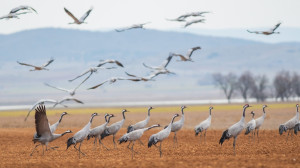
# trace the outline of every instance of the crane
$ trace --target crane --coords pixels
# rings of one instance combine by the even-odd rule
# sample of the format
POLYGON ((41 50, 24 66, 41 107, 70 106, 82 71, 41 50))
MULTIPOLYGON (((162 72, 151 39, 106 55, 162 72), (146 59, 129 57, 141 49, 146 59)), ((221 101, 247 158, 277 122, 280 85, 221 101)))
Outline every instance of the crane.
MULTIPOLYGON (((133 148, 134 144, 136 140, 140 140, 140 139, 144 132, 151 129, 156 127, 160 127, 160 126, 158 123, 157 125, 153 125, 147 128, 145 128, 137 129, 125 134, 118 140, 120 144, 124 142, 130 141, 130 143, 132 142, 131 150, 132 152, 132 160, 133 158, 134 152, 135 152, 133 148)), ((126 147, 129 148, 129 145, 126 147)))
MULTIPOLYGON (((245 135, 247 135, 252 132, 252 138, 254 141, 254 134, 256 125, 255 118, 254 120, 255 113, 252 111, 251 110, 252 118, 247 124, 246 127, 245 135)), ((250 141, 250 136, 249 138, 249 143, 250 141)))
POLYGON ((46 145, 46 152, 47 150, 48 143, 53 141, 62 136, 63 136, 68 133, 72 133, 72 131, 70 130, 68 130, 61 134, 55 134, 51 132, 48 121, 46 113, 46 109, 44 105, 39 105, 35 110, 35 121, 36 133, 36 137, 35 135, 32 141, 35 142, 33 143, 40 142, 40 144, 36 145, 30 155, 31 156, 38 146, 42 145, 43 150, 43 156, 44 154, 44 148, 43 146, 46 145))
POLYGON ((123 109, 122 112, 123 118, 122 120, 115 123, 111 125, 106 127, 106 128, 101 135, 101 139, 105 138, 106 136, 113 135, 113 138, 114 148, 116 148, 115 137, 116 133, 121 129, 125 121, 125 112, 130 112, 125 109, 123 109))
POLYGON ((97 114, 99 113, 93 113, 91 116, 90 120, 89 121, 81 130, 74 134, 74 136, 68 139, 67 142, 67 149, 73 144, 74 144, 74 148, 79 152, 79 157, 80 159, 80 154, 86 155, 80 150, 81 145, 84 140, 88 135, 89 134, 91 125, 94 117, 99 115, 97 114), (78 150, 76 147, 77 143, 80 143, 78 150))
MULTIPOLYGON (((296 115, 294 117, 283 124, 282 123, 279 127, 279 134, 282 135, 283 133, 284 132, 289 131, 287 136, 286 141, 288 140, 288 137, 290 133, 294 128, 299 121, 299 112, 298 110, 299 106, 300 105, 296 104, 296 115)), ((292 133, 291 136, 293 135, 292 133)))
POLYGON ((210 127, 211 123, 211 110, 213 109, 212 105, 210 108, 209 106, 209 117, 205 120, 201 122, 201 123, 196 126, 194 130, 195 130, 195 135, 196 137, 199 133, 200 132, 201 132, 200 139, 201 140, 203 130, 204 132, 205 130, 204 136, 204 140, 205 142, 206 134, 206 130, 210 127))
MULTIPOLYGON (((259 143, 259 135, 258 137, 259 133, 259 130, 263 123, 266 116, 265 108, 269 106, 266 105, 263 105, 263 115, 260 117, 256 119, 255 120, 256 125, 255 130, 258 130, 257 131, 257 137, 259 143)), ((254 132, 254 137, 255 135, 255 131, 254 132)))
MULTIPOLYGON (((171 124, 171 132, 174 132, 173 144, 176 145, 174 144, 178 144, 176 134, 183 126, 184 124, 184 118, 185 120, 184 115, 184 109, 187 107, 185 106, 181 106, 181 109, 182 115, 180 120, 175 122, 171 124)), ((164 127, 166 128, 169 126, 164 127)))
POLYGON ((171 122, 169 123, 168 127, 155 134, 151 135, 148 142, 148 148, 149 148, 153 145, 158 148, 160 153, 160 157, 162 156, 161 145, 163 140, 167 138, 170 134, 172 125, 174 121, 175 118, 179 116, 179 114, 175 114, 172 118, 171 122), (159 142, 160 142, 160 146, 158 147, 155 145, 159 142))
POLYGON ((112 114, 105 114, 105 123, 90 130, 89 135, 88 133, 87 140, 89 140, 91 138, 95 137, 94 143, 94 147, 96 145, 96 141, 98 138, 99 142, 100 147, 101 145, 108 150, 109 150, 101 141, 101 135, 105 129, 107 125, 110 121, 110 117, 111 118, 115 116, 112 114))
POLYGON ((235 149, 236 141, 239 134, 243 131, 245 123, 244 124, 245 120, 245 112, 248 107, 252 107, 248 105, 250 104, 247 104, 243 106, 243 113, 241 118, 239 122, 236 123, 223 132, 222 137, 220 139, 219 144, 221 144, 221 146, 226 139, 228 140, 232 137, 234 138, 233 145, 234 155, 236 154, 235 149))

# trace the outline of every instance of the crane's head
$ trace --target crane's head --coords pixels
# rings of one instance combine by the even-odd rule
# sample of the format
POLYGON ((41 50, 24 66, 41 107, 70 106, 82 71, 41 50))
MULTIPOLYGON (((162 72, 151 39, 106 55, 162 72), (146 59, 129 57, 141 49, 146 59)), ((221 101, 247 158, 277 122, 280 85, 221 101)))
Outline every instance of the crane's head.
POLYGON ((154 108, 150 106, 148 110, 154 109, 154 108))
POLYGON ((267 105, 263 105, 263 108, 269 107, 267 105))
POLYGON ((254 111, 251 111, 251 114, 254 116, 255 115, 254 111))
POLYGON ((181 110, 182 109, 188 108, 185 106, 181 106, 181 110))
POLYGON ((209 108, 210 110, 214 109, 211 105, 209 108))
POLYGON ((63 116, 69 114, 67 112, 63 112, 61 115, 63 116))
POLYGON ((245 104, 243 108, 246 108, 251 107, 249 104, 245 104))
POLYGON ((109 115, 107 112, 104 117, 110 116, 109 115))
POLYGON ((110 114, 109 117, 111 118, 112 117, 116 117, 112 114, 110 114))
POLYGON ((179 116, 179 114, 175 114, 174 117, 175 118, 179 116))
POLYGON ((129 112, 129 110, 128 112, 125 108, 124 110, 123 108, 122 113, 129 112))
POLYGON ((90 116, 98 116, 98 113, 94 113, 90 116))
POLYGON ((72 131, 71 130, 67 130, 67 131, 64 132, 66 133, 72 133, 72 131))
POLYGON ((296 104, 297 109, 299 106, 299 104, 296 104))

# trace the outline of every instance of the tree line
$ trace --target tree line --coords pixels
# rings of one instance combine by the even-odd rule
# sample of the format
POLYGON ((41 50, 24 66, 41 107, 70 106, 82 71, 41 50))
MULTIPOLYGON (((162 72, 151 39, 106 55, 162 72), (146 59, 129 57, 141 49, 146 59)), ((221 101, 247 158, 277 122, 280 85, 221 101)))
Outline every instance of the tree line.
POLYGON ((216 73, 212 74, 215 85, 221 89, 224 93, 229 103, 233 95, 239 94, 247 103, 248 98, 255 98, 257 102, 262 102, 269 98, 276 98, 276 100, 280 99, 282 101, 287 101, 293 96, 300 97, 300 75, 296 72, 292 73, 288 71, 282 70, 276 74, 274 78, 271 82, 266 75, 254 75, 250 72, 246 71, 239 76, 233 73, 224 74, 220 73, 216 73))

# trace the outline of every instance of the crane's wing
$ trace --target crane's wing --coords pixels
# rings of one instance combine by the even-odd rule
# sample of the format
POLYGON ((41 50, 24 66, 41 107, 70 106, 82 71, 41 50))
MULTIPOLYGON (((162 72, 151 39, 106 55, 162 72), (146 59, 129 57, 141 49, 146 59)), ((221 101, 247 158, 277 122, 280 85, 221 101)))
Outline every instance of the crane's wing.
POLYGON ((74 101, 78 103, 85 104, 83 102, 73 97, 68 97, 63 99, 58 103, 60 104, 66 101, 74 101))
POLYGON ((270 30, 275 31, 281 24, 281 22, 277 23, 279 24, 276 24, 274 28, 270 30))
POLYGON ((180 54, 175 54, 172 56, 176 56, 180 57, 181 61, 186 61, 187 59, 188 58, 184 58, 186 57, 180 54))
POLYGON ((124 67, 123 64, 122 65, 119 61, 115 60, 115 62, 118 66, 123 67, 124 67))
POLYGON ((88 17, 90 13, 93 9, 94 8, 90 8, 79 20, 82 22, 84 22, 84 20, 88 17))
POLYGON ((81 77, 90 72, 92 71, 90 69, 80 75, 78 76, 73 79, 69 80, 69 82, 71 82, 81 77))
POLYGON ((75 22, 79 22, 79 20, 69 11, 65 8, 64 7, 65 12, 71 17, 72 17, 75 22))
POLYGON ((126 72, 125 71, 126 75, 133 77, 138 77, 136 75, 130 74, 126 72))
POLYGON ((32 10, 36 13, 38 12, 33 8, 29 6, 27 6, 21 5, 23 6, 19 6, 15 8, 13 8, 10 12, 10 14, 15 13, 16 13, 21 10, 27 10, 31 9, 32 10))
POLYGON ((44 83, 45 85, 51 87, 62 91, 69 92, 69 90, 59 87, 56 87, 51 85, 47 83, 44 83))
POLYGON ((149 66, 144 63, 143 62, 143 66, 150 69, 156 69, 154 68, 149 66))
POLYGON ((20 15, 30 13, 32 12, 28 12, 26 11, 24 12, 16 13, 13 15, 20 15))
POLYGON ((35 122, 36 130, 38 137, 42 136, 42 135, 46 136, 50 136, 51 134, 51 132, 49 126, 48 120, 46 114, 46 109, 44 105, 42 105, 38 106, 35 110, 36 111, 35 116, 35 122))
POLYGON ((42 66, 42 67, 46 67, 54 61, 54 59, 52 57, 48 62, 43 65, 42 66))
POLYGON ((74 91, 78 89, 84 82, 88 80, 93 73, 92 72, 78 85, 74 90, 74 91))
POLYGON ((201 49, 201 47, 197 46, 198 47, 194 47, 190 49, 189 49, 186 56, 190 58, 192 54, 195 50, 201 49))
POLYGON ((104 60, 104 62, 102 59, 101 62, 96 66, 99 67, 100 67, 105 64, 108 63, 108 60, 104 60))
POLYGON ((107 80, 97 85, 90 88, 88 88, 88 90, 93 89, 95 89, 107 82, 110 80, 107 80))
POLYGON ((17 63, 20 63, 18 64, 23 65, 33 67, 38 67, 30 64, 24 63, 22 63, 17 61, 17 63))
POLYGON ((5 16, 1 16, 0 19, 3 19, 8 18, 8 15, 3 15, 5 16))
POLYGON ((174 55, 170 53, 166 60, 162 63, 160 67, 162 67, 166 68, 169 63, 171 60, 173 56, 174 55))

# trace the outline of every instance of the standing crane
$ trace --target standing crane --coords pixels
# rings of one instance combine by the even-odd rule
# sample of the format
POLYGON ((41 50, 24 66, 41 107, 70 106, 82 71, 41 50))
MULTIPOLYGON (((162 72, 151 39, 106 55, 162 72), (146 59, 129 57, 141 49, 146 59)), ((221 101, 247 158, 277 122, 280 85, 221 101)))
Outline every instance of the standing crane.
POLYGON ((236 140, 239 134, 243 131, 245 123, 245 112, 248 107, 252 107, 248 105, 250 104, 247 104, 243 106, 243 113, 242 117, 239 122, 236 123, 223 132, 222 137, 220 139, 219 144, 221 144, 221 146, 226 139, 228 140, 232 137, 234 137, 233 146, 234 154, 236 154, 235 149, 236 140))
MULTIPOLYGON (((181 109, 182 115, 180 120, 175 122, 171 124, 171 132, 174 132, 174 135, 173 142, 175 146, 177 144, 178 145, 176 134, 183 126, 184 124, 184 110, 186 107, 187 106, 182 106, 181 109)), ((167 127, 166 125, 165 129, 167 127)))
POLYGON ((101 145, 108 150, 109 150, 101 141, 100 135, 103 133, 107 125, 110 121, 110 118, 115 116, 112 114, 105 114, 105 123, 90 130, 89 135, 88 133, 87 140, 89 140, 91 138, 95 137, 94 144, 95 147, 97 138, 99 139, 99 144, 101 147, 101 145))
MULTIPOLYGON (((133 160, 133 156, 135 151, 133 149, 134 144, 136 140, 140 140, 140 139, 144 132, 151 129, 156 127, 160 127, 160 126, 158 123, 157 125, 153 125, 147 128, 145 128, 137 129, 125 134, 118 140, 120 144, 124 142, 130 141, 130 145, 132 141, 132 145, 131 148, 132 154, 132 158, 133 160)), ((127 148, 131 149, 128 147, 127 147, 127 148)))
POLYGON ((105 138, 106 136, 113 135, 113 138, 114 148, 116 148, 115 137, 116 133, 121 129, 125 121, 125 112, 129 112, 125 109, 123 109, 122 112, 123 118, 122 120, 115 123, 109 126, 107 126, 103 133, 101 135, 101 139, 105 138))
MULTIPOLYGON (((279 128, 279 133, 281 136, 283 132, 289 131, 287 136, 286 141, 288 140, 288 137, 290 133, 294 128, 299 121, 299 112, 298 110, 299 106, 300 105, 296 104, 296 115, 291 119, 285 123, 280 125, 279 128)), ((293 135, 292 133, 291 136, 293 135)))
POLYGON ((68 130, 61 134, 55 134, 51 132, 48 121, 46 113, 46 109, 44 105, 39 105, 35 110, 35 121, 36 133, 36 137, 35 135, 32 141, 35 142, 33 143, 40 142, 40 144, 36 145, 32 152, 31 152, 30 156, 32 156, 33 153, 38 146, 42 145, 43 148, 43 156, 44 154, 44 148, 43 146, 46 145, 46 150, 47 152, 47 147, 49 142, 51 142, 60 137, 68 133, 72 133, 72 131, 68 130))
POLYGON ((164 129, 157 133, 150 136, 148 143, 148 148, 149 148, 153 145, 157 147, 158 148, 160 153, 160 157, 162 156, 161 145, 163 140, 167 138, 170 134, 172 125, 174 121, 175 118, 179 116, 179 114, 175 114, 172 119, 170 123, 167 128, 164 129), (160 142, 160 146, 158 147, 155 145, 159 142, 160 142))
MULTIPOLYGON (((259 133, 259 130, 264 121, 264 120, 266 116, 265 108, 269 106, 266 105, 263 105, 263 115, 260 117, 256 119, 255 120, 256 125, 255 130, 257 130, 257 137, 259 143, 259 135, 258 137, 259 133)), ((255 132, 254 130, 254 134, 255 136, 255 132)))
POLYGON ((133 125, 129 125, 127 129, 127 133, 131 132, 135 130, 145 128, 147 125, 150 119, 150 110, 151 110, 154 108, 150 106, 148 109, 148 114, 145 120, 139 122, 133 125))
MULTIPOLYGON (((252 120, 251 120, 247 123, 246 128, 245 135, 248 135, 251 131, 252 133, 252 138, 254 141, 255 136, 254 138, 254 134, 256 125, 255 119, 254 118, 255 114, 252 110, 251 112, 252 116, 252 120)), ((250 141, 250 136, 249 138, 249 143, 250 141)))
POLYGON ((74 148, 79 152, 79 157, 80 159, 80 154, 86 155, 80 150, 81 145, 84 140, 88 135, 89 134, 91 125, 94 117, 99 115, 97 113, 93 113, 91 116, 90 120, 89 121, 81 130, 76 133, 75 134, 75 135, 67 140, 67 149, 73 144, 74 144, 74 148), (80 143, 78 150, 76 147, 77 143, 80 143))
POLYGON ((204 140, 205 142, 206 134, 206 130, 210 127, 211 123, 211 110, 213 109, 212 105, 210 108, 209 106, 209 117, 205 120, 201 122, 201 123, 196 126, 194 130, 195 130, 195 135, 196 137, 199 133, 200 132, 201 132, 200 139, 201 140, 203 130, 204 132, 205 130, 204 136, 204 140))

